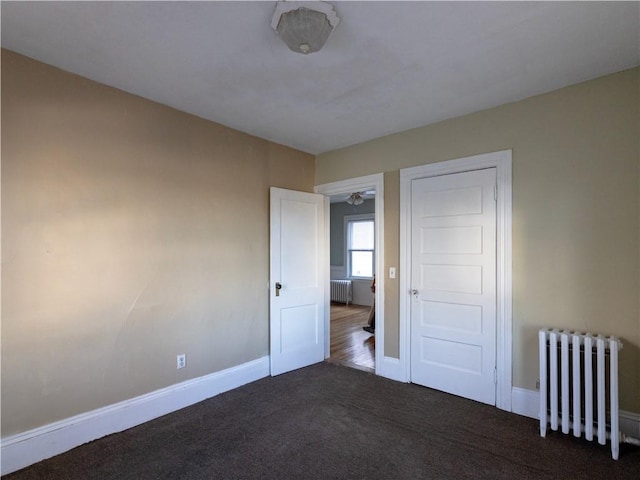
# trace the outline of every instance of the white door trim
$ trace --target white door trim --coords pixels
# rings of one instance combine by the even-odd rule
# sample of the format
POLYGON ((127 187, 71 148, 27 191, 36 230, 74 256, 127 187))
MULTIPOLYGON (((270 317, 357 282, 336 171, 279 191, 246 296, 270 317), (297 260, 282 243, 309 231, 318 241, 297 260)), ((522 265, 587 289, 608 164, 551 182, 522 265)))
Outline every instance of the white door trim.
POLYGON ((404 374, 403 381, 410 381, 410 300, 409 289, 411 279, 409 266, 411 251, 411 183, 414 179, 436 176, 494 167, 496 168, 498 192, 497 201, 497 312, 496 324, 497 330, 497 357, 496 361, 497 373, 496 406, 503 410, 512 411, 512 219, 512 150, 505 150, 491 153, 477 155, 400 170, 400 265, 399 338, 400 366, 404 374))
MULTIPOLYGON (((328 231, 330 212, 328 196, 367 190, 375 189, 375 256, 376 284, 375 303, 376 307, 375 352, 375 374, 384 376, 384 330, 385 326, 384 317, 384 289, 385 279, 384 270, 385 266, 384 261, 384 175, 380 173, 315 186, 315 192, 326 196, 325 223, 328 231)), ((325 296, 325 358, 329 358, 330 350, 330 293, 327 289, 325 296)), ((327 278, 329 278, 329 236, 328 232, 325 236, 325 251, 327 278)))

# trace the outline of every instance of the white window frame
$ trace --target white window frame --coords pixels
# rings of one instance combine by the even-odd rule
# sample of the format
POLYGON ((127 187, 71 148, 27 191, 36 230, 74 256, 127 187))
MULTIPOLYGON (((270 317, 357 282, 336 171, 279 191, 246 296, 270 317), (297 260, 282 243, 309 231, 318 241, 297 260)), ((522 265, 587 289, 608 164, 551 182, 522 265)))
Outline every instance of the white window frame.
POLYGON ((353 222, 372 221, 374 225, 374 247, 370 250, 357 250, 360 251, 372 251, 372 271, 375 276, 376 268, 376 264, 375 237, 376 233, 375 224, 375 216, 374 212, 369 214, 349 215, 344 215, 344 242, 346 277, 352 279, 362 279, 371 280, 375 277, 358 276, 352 275, 351 269, 350 242, 350 231, 349 224, 353 222))

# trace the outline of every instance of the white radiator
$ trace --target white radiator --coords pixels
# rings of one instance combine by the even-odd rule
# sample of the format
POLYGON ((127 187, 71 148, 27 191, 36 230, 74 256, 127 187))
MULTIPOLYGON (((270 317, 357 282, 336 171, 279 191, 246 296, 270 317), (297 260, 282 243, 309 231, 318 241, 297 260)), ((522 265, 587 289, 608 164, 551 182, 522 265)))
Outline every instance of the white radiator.
POLYGON ((352 280, 330 280, 331 300, 332 302, 336 302, 348 304, 352 302, 353 298, 352 293, 352 280))
POLYGON ((540 403, 540 435, 545 438, 548 423, 553 431, 558 431, 560 421, 561 431, 567 435, 572 428, 575 438, 584 435, 587 440, 592 441, 596 431, 598 443, 604 445, 609 436, 613 460, 618 458, 620 441, 618 395, 618 351, 622 348, 622 344, 617 338, 551 329, 539 329, 540 403))

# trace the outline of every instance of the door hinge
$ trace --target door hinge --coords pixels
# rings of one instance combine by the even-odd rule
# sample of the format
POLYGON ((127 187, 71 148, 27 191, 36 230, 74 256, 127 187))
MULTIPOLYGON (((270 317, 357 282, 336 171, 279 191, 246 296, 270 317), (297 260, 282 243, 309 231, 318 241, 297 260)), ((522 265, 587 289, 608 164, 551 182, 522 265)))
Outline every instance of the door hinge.
POLYGON ((493 378, 494 384, 498 385, 497 384, 497 369, 498 368, 494 367, 493 374, 493 378))
POLYGON ((497 201, 498 195, 498 188, 497 183, 494 187, 494 200, 497 201))

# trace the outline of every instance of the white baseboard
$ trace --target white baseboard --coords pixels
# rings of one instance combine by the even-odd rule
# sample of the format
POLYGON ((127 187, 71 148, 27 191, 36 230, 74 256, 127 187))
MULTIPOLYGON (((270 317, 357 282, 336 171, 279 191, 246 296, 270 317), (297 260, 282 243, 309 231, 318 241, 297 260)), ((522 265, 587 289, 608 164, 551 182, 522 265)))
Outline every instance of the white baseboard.
POLYGON ((5 475, 88 442, 113 433, 119 432, 225 392, 265 377, 269 375, 269 356, 218 372, 170 386, 153 392, 88 412, 31 430, 4 438, 0 441, 1 461, 1 474, 5 475))
MULTIPOLYGON (((3 438, 0 442, 1 474, 5 475, 88 442, 113 433, 119 432, 225 392, 265 377, 269 375, 269 356, 265 357, 212 374, 190 380, 115 404, 88 412, 25 432, 3 438)), ((537 419, 539 410, 539 392, 515 387, 512 390, 512 412, 521 415, 537 419)), ((378 374, 386 378, 402 382, 408 381, 399 359, 384 357, 382 367, 378 374)), ((620 431, 635 438, 640 438, 640 414, 632 412, 620 411, 620 431)))
POLYGON ((375 372, 381 376, 397 381, 405 383, 409 381, 406 376, 399 359, 384 356, 381 368, 375 372))
POLYGON ((619 413, 619 426, 621 432, 636 439, 640 439, 640 414, 621 410, 619 413))
MULTIPOLYGON (((521 415, 536 419, 539 419, 539 392, 515 387, 512 387, 512 412, 521 415)), ((640 414, 626 411, 620 410, 619 415, 619 424, 620 432, 638 439, 640 439, 640 414)))
POLYGON ((512 412, 524 416, 536 419, 539 419, 539 413, 540 409, 539 400, 539 392, 516 387, 512 387, 512 412))

